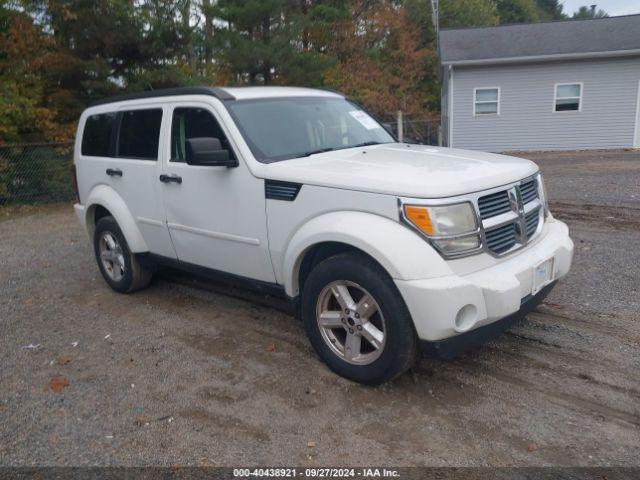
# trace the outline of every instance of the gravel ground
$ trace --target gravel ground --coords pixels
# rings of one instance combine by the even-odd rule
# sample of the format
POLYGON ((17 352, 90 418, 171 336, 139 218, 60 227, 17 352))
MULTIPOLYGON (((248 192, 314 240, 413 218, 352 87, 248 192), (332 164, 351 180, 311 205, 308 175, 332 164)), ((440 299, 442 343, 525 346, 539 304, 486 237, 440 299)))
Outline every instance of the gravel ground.
POLYGON ((616 151, 548 152, 518 154, 539 164, 545 176, 545 181, 550 193, 553 202, 612 207, 631 207, 640 208, 640 150, 616 151))
POLYGON ((638 465, 640 434, 640 336, 639 309, 640 226, 639 202, 640 154, 619 153, 527 155, 542 165, 556 215, 568 221, 577 247, 574 269, 534 314, 496 340, 451 362, 424 360, 412 372, 383 387, 363 387, 335 376, 316 358, 298 321, 280 310, 278 302, 217 284, 196 282, 174 274, 159 275, 149 289, 132 295, 117 295, 101 280, 86 238, 68 207, 0 221, 0 465, 209 465, 222 466, 257 465, 536 466, 638 465))

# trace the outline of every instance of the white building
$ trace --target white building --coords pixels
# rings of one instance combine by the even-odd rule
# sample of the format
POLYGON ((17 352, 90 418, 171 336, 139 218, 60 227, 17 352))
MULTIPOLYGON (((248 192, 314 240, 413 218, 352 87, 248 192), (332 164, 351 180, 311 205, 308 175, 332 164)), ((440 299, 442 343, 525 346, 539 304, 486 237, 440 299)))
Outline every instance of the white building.
POLYGON ((440 34, 441 61, 443 68, 442 123, 445 146, 492 151, 525 150, 556 150, 640 147, 640 14, 599 19, 510 25, 492 27, 442 30, 440 34))

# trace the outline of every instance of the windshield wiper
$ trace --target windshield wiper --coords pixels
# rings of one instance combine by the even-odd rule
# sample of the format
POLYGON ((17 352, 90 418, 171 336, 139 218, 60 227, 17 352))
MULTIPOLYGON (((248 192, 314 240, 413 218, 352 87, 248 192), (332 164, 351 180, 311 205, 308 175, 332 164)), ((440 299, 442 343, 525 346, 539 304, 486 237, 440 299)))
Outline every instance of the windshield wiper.
POLYGON ((300 157, 307 157, 315 154, 338 150, 363 147, 368 146, 377 145, 385 143, 392 143, 390 142, 367 141, 359 144, 337 147, 328 147, 307 152, 300 155, 300 157))
POLYGON ((377 145, 385 143, 390 143, 388 142, 368 141, 358 144, 354 145, 352 145, 344 148, 356 148, 374 145, 377 145))
POLYGON ((302 157, 307 157, 315 154, 322 153, 334 150, 336 149, 332 147, 326 147, 328 148, 324 148, 310 151, 304 153, 299 156, 302 157))

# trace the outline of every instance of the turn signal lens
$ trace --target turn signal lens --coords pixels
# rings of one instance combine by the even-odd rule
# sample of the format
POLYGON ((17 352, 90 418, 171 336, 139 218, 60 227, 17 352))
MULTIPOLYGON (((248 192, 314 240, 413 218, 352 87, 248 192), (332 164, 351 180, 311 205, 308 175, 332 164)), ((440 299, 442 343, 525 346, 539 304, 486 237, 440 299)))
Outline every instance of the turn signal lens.
POLYGON ((405 206, 405 214, 408 220, 421 230, 424 233, 428 235, 434 235, 434 229, 427 208, 423 207, 411 206, 405 206))

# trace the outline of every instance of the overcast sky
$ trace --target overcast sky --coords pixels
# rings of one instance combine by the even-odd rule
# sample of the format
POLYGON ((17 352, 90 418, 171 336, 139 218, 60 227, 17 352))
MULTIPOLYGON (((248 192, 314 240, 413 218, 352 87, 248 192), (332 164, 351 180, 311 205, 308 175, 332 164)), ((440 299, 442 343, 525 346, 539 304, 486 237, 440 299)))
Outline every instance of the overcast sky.
POLYGON ((574 12, 578 10, 580 6, 596 4, 598 9, 603 9, 611 16, 615 16, 633 14, 640 14, 640 0, 565 0, 561 2, 563 5, 563 12, 570 15, 574 12))

